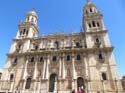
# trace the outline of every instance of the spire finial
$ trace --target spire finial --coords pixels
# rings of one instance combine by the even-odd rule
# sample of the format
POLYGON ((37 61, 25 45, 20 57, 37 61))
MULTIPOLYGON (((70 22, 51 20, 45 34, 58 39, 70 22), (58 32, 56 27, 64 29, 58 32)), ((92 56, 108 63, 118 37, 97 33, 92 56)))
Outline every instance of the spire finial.
POLYGON ((35 11, 35 8, 33 6, 32 10, 35 11))
POLYGON ((87 3, 91 1, 89 0, 87 0, 87 3))

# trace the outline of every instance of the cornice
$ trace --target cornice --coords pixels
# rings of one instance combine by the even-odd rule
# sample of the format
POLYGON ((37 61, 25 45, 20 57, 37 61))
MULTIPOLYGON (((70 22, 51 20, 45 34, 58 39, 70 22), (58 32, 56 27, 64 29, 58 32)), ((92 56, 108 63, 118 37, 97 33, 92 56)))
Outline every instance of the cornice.
POLYGON ((18 25, 19 29, 21 27, 32 26, 38 33, 39 31, 36 25, 30 22, 22 22, 18 25))
POLYGON ((101 31, 97 31, 85 32, 85 35, 90 34, 100 34, 107 33, 107 30, 99 30, 101 31))
POLYGON ((54 54, 52 53, 57 54, 63 53, 61 54, 66 53, 93 53, 102 51, 107 52, 112 52, 114 48, 115 47, 105 47, 103 48, 76 48, 66 49, 52 50, 45 50, 39 51, 41 50, 35 51, 30 51, 23 53, 17 53, 7 54, 8 57, 11 57, 18 56, 16 57, 20 56, 18 57, 23 56, 29 56, 33 55, 31 56, 36 55, 43 55, 54 54))

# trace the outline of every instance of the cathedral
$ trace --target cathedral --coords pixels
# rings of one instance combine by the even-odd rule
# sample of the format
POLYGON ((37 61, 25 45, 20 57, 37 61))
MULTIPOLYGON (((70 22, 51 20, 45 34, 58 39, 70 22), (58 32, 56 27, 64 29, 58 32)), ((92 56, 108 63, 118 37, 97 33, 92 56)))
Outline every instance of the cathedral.
POLYGON ((27 13, 24 22, 19 23, 17 32, 16 36, 13 40, 9 53, 7 55, 7 60, 1 77, 0 86, 0 93, 123 93, 122 85, 118 75, 118 72, 113 53, 113 47, 110 43, 108 36, 108 32, 104 25, 103 16, 99 11, 96 6, 96 5, 89 1, 85 5, 83 10, 82 27, 78 33, 64 34, 56 34, 52 35, 52 34, 45 36, 39 36, 38 34, 39 32, 37 23, 38 19, 37 13, 33 10, 27 13))

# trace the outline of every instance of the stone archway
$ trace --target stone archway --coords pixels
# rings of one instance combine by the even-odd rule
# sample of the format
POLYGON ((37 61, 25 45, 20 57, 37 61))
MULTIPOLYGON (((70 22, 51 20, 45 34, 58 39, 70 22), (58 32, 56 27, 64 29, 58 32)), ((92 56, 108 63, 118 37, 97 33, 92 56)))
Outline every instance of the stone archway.
POLYGON ((49 84, 49 92, 53 92, 57 90, 57 75, 55 73, 50 75, 49 84))
POLYGON ((77 80, 77 89, 80 89, 78 88, 82 89, 82 92, 85 88, 85 83, 83 78, 82 77, 78 77, 77 80))

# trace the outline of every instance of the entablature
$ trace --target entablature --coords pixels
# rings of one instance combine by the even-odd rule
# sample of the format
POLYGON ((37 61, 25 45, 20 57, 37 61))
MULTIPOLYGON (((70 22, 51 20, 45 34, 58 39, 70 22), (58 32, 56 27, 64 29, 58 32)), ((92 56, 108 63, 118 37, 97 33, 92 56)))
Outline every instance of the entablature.
POLYGON ((103 52, 112 52, 114 48, 115 47, 105 47, 103 48, 87 48, 73 49, 68 49, 54 50, 56 51, 52 50, 38 51, 34 51, 36 52, 32 51, 23 53, 13 53, 7 54, 8 57, 21 56, 28 56, 39 55, 43 54, 41 55, 46 55, 54 53, 57 54, 69 53, 73 54, 74 53, 91 53, 103 51, 101 52, 105 51, 103 52))

